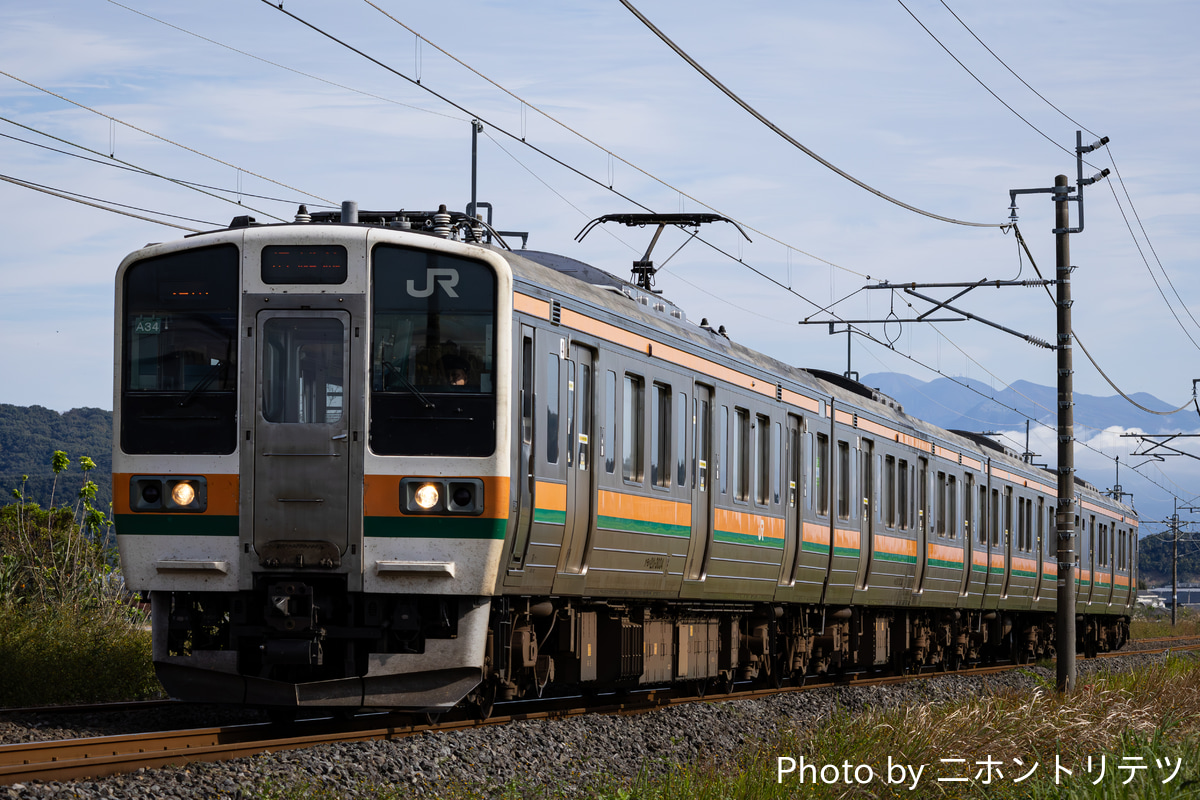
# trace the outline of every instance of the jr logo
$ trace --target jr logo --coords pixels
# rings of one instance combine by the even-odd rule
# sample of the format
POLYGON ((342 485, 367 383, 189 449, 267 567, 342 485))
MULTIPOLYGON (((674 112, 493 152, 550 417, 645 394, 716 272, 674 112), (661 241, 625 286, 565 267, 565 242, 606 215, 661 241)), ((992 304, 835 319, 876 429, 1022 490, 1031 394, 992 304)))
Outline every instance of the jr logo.
POLYGON ((439 284, 449 297, 457 298, 459 294, 453 289, 459 281, 459 272, 454 269, 430 269, 427 273, 427 283, 422 289, 418 290, 413 280, 407 280, 407 293, 413 298, 425 298, 431 296, 439 284))

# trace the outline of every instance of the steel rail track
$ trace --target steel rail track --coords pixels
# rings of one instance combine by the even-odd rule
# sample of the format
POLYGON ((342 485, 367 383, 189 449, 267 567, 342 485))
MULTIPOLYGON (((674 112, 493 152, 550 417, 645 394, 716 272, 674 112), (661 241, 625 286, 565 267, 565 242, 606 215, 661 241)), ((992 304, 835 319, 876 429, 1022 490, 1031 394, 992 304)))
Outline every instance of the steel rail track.
MULTIPOLYGON (((95 737, 81 739, 0 745, 0 785, 31 781, 60 781, 104 777, 148 768, 245 757, 272 751, 300 749, 320 744, 397 739, 421 733, 460 730, 486 725, 501 725, 520 720, 559 719, 586 714, 634 715, 685 702, 708 702, 756 699, 782 693, 834 686, 880 686, 949 675, 980 677, 1028 666, 1009 663, 951 671, 931 670, 905 675, 877 675, 861 672, 798 685, 703 694, 673 688, 653 689, 601 696, 590 703, 579 697, 497 704, 504 712, 483 721, 460 717, 429 721, 408 714, 390 713, 368 714, 348 720, 321 719, 300 721, 286 727, 272 722, 190 730, 95 737)), ((1102 656, 1145 655, 1174 651, 1200 649, 1200 643, 1151 650, 1117 651, 1102 656)))

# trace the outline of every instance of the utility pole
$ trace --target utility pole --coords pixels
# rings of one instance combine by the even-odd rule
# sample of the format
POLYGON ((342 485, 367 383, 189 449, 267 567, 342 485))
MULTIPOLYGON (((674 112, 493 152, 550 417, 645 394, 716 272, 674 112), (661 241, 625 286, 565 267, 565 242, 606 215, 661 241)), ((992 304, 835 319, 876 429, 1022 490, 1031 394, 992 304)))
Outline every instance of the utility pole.
POLYGON ((1082 133, 1077 131, 1077 181, 1075 195, 1071 194, 1067 175, 1057 175, 1053 189, 1010 190, 1012 219, 1016 221, 1016 194, 1051 192, 1055 203, 1057 336, 1058 446, 1058 490, 1056 514, 1058 546, 1056 630, 1057 648, 1057 690, 1064 694, 1074 692, 1076 680, 1076 600, 1075 495, 1072 332, 1070 275, 1071 271, 1069 234, 1082 232, 1084 223, 1083 187, 1107 176, 1107 169, 1089 179, 1083 179, 1083 155, 1107 144, 1107 136, 1087 147, 1082 146, 1082 133), (1071 200, 1079 203, 1079 227, 1071 229, 1068 204, 1071 200))
POLYGON ((1178 593, 1178 551, 1179 529, 1178 506, 1178 498, 1175 498, 1174 504, 1175 508, 1172 518, 1173 542, 1172 573, 1172 608, 1171 613, 1172 627, 1176 627, 1177 621, 1178 593))

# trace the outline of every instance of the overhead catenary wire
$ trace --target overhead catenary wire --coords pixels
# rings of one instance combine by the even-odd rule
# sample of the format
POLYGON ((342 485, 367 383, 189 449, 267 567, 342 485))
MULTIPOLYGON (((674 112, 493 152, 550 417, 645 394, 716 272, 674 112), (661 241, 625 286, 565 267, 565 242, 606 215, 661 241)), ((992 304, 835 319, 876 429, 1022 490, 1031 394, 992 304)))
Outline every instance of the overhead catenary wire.
POLYGON ((6 77, 108 120, 112 123, 128 128, 201 157, 303 195, 321 200, 334 205, 334 201, 280 182, 255 172, 230 163, 183 144, 129 123, 16 76, 1 69, 0 74, 6 77))
POLYGON ((891 196, 871 186, 851 175, 825 159, 790 135, 751 106, 743 99, 723 84, 658 28, 628 0, 619 0, 623 5, 668 46, 711 83, 737 104, 786 141, 841 177, 877 196, 900 207, 926 217, 949 223, 972 227, 1006 228, 1009 223, 985 223, 965 221, 941 215, 918 208, 891 196))
POLYGON ((153 218, 107 206, 102 204, 104 201, 90 202, 96 198, 84 199, 83 195, 74 195, 37 184, 31 183, 5 175, 0 175, 0 180, 35 191, 95 208, 153 223, 191 232, 201 233, 201 229, 193 228, 153 218))
MULTIPOLYGON (((727 217, 742 227, 816 261, 842 271, 861 277, 868 277, 855 270, 833 262, 785 242, 695 197, 598 143, 492 79, 419 33, 369 0, 364 0, 367 4, 410 33, 420 42, 424 42, 469 71, 521 103, 523 120, 525 109, 531 109, 544 118, 609 156, 610 160, 615 159, 655 182, 704 208, 727 217)), ((648 211, 648 207, 630 199, 614 188, 611 181, 607 184, 568 165, 528 142, 524 133, 517 135, 489 121, 488 125, 595 184, 608 190, 648 211)), ((416 85, 465 112, 465 108, 456 104, 429 88, 419 80, 415 80, 330 35, 318 27, 292 14, 284 12, 303 24, 416 85)), ((260 0, 269 6, 271 0, 260 0)), ((474 118, 482 119, 477 113, 474 118)))
MULTIPOLYGON (((269 216, 282 222, 282 219, 268 212, 259 210, 230 199, 199 188, 195 185, 186 184, 174 178, 167 176, 113 156, 106 156, 115 163, 119 163, 148 176, 158 178, 219 200, 269 216)), ((29 131, 104 158, 103 154, 93 149, 69 141, 60 137, 37 130, 29 126, 0 115, 0 120, 29 131)))
MULTIPOLYGON (((1011 67, 967 25, 965 21, 943 0, 939 0, 943 6, 976 41, 1002 66, 1031 92, 1073 125, 1099 139, 1099 135, 1072 117, 1038 91, 1011 67)), ((1176 298, 1196 326, 1200 325, 1179 293, 1156 252, 1116 163, 1111 142, 1106 151, 1130 208, 1138 222, 1142 235, 1176 298)), ((1077 155, 1063 147, 1031 123, 1000 97, 957 58, 901 0, 897 1, 951 58, 999 102, 1022 121, 1061 150, 1072 156, 1077 155)), ((1125 221, 1131 237, 1167 306, 1193 345, 1200 347, 1184 326, 1170 301, 1162 291, 1125 212, 1124 207, 1110 181, 1110 189, 1125 221)))

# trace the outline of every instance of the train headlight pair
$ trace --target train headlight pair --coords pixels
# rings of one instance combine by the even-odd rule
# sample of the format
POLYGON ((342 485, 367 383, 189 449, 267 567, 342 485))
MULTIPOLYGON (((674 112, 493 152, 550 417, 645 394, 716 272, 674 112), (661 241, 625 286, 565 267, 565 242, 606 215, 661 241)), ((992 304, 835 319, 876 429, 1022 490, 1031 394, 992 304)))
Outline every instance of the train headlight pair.
POLYGON ((400 483, 400 506, 402 511, 411 514, 447 514, 478 515, 484 511, 484 492, 483 481, 478 479, 405 478, 400 483))
POLYGON ((136 512, 200 513, 205 511, 207 506, 207 482, 204 476, 160 476, 133 476, 130 482, 130 508, 136 512))

